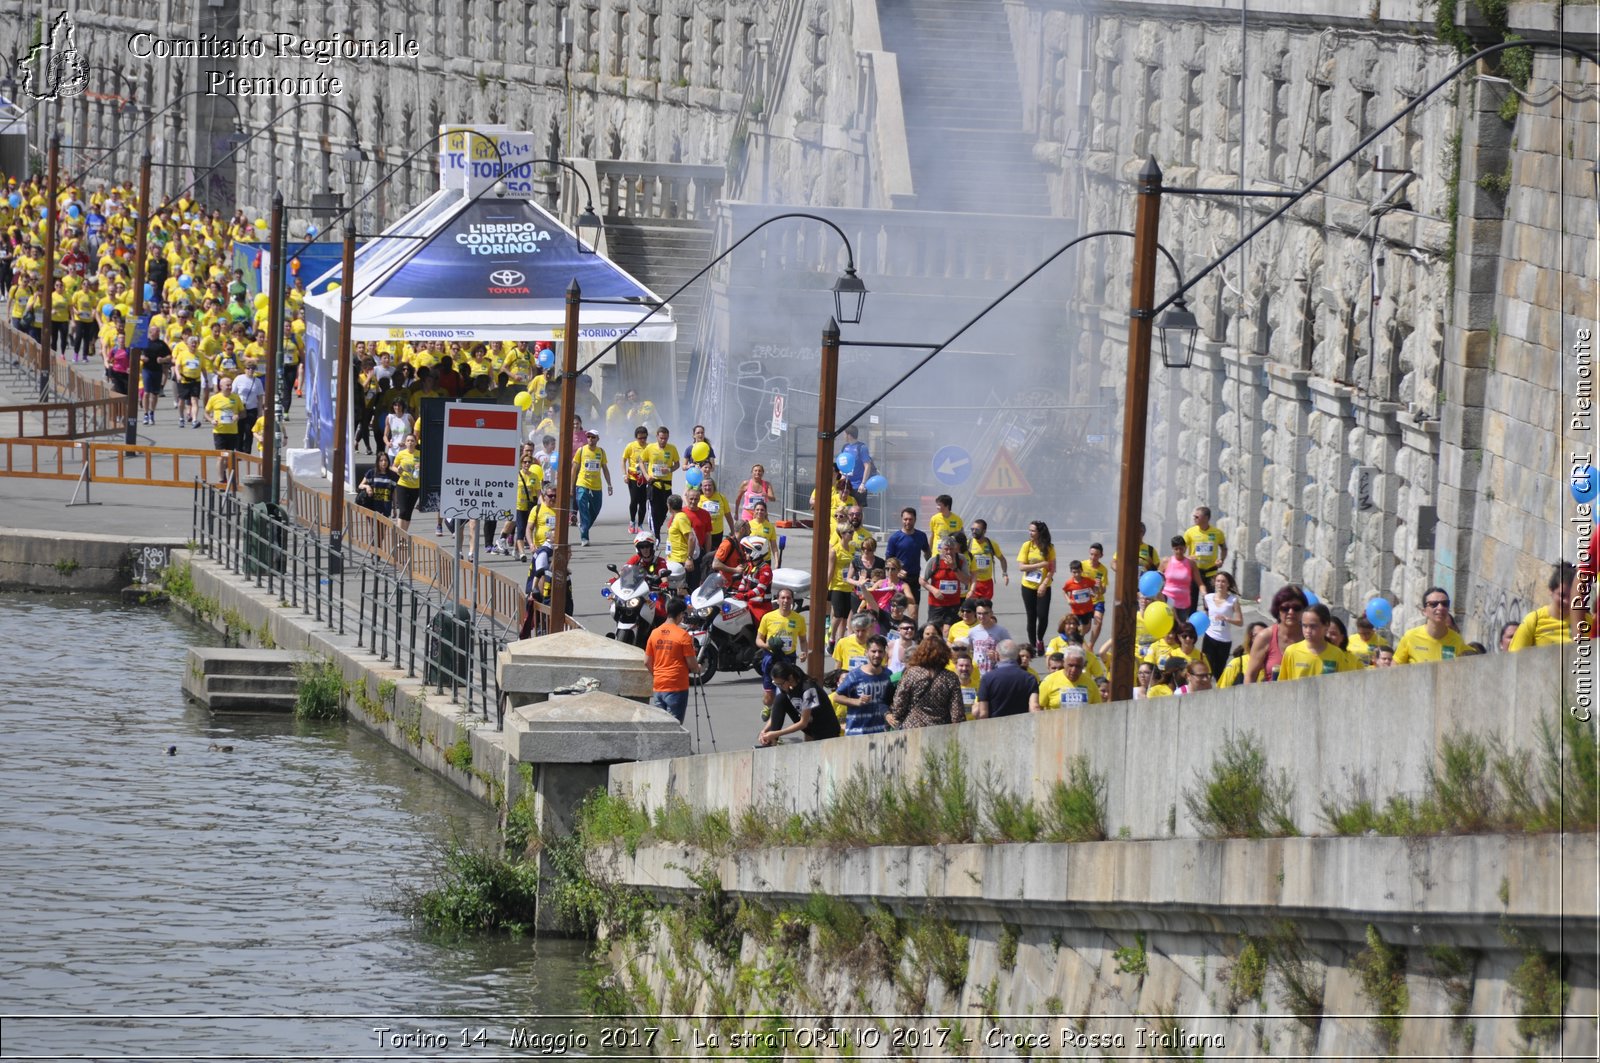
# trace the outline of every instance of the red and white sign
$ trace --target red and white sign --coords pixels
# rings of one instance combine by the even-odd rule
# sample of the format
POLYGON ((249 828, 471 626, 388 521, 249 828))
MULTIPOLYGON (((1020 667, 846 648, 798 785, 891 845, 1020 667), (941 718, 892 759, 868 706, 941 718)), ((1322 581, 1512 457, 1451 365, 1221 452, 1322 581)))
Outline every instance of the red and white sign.
POLYGON ((440 502, 440 515, 446 519, 493 518, 515 509, 517 468, 521 442, 520 412, 513 406, 454 402, 446 405, 440 502))

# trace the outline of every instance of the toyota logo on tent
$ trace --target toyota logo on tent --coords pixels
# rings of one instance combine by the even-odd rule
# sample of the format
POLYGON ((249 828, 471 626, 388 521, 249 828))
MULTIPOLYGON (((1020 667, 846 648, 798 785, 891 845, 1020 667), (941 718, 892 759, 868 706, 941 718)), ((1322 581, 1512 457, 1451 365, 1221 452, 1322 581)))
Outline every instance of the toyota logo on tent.
POLYGON ((526 285, 525 273, 511 269, 499 269, 491 272, 488 277, 490 283, 487 290, 489 294, 530 294, 530 290, 526 285))

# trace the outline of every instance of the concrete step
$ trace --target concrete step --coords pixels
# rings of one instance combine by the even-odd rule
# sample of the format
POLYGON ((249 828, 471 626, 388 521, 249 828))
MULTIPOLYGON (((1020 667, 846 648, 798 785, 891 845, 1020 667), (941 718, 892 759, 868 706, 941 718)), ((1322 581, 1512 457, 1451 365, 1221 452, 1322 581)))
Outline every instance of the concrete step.
POLYGON ((293 713, 296 701, 295 694, 241 692, 237 693, 213 693, 206 701, 207 707, 214 713, 293 713))
POLYGON ((286 694, 293 696, 298 688, 298 679, 292 675, 239 675, 210 673, 205 676, 205 690, 209 695, 243 693, 286 694))
POLYGON ((268 650, 222 647, 191 647, 189 651, 190 670, 206 675, 259 676, 292 676, 295 665, 306 658, 303 654, 282 650, 268 650))

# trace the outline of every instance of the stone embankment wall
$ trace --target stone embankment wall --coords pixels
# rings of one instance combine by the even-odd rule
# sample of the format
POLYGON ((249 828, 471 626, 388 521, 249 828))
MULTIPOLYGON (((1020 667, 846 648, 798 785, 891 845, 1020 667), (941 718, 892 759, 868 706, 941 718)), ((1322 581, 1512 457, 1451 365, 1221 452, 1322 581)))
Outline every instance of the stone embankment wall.
POLYGON ((174 539, 0 528, 0 590, 70 591, 116 593, 132 585, 154 582, 173 552, 185 548, 186 542, 174 539))
POLYGON ((610 788, 656 810, 673 797, 699 810, 726 809, 735 820, 746 808, 775 805, 793 813, 814 814, 857 771, 876 778, 909 777, 931 757, 958 748, 969 775, 1027 798, 1043 799, 1074 757, 1087 756, 1091 769, 1108 774, 1107 817, 1110 833, 1126 830, 1132 838, 1196 837, 1200 834, 1182 796, 1208 770, 1228 740, 1251 733, 1257 737, 1273 772, 1286 771, 1294 792, 1289 811, 1301 831, 1316 831, 1323 797, 1348 799, 1360 793, 1380 803, 1395 793, 1421 793, 1443 737, 1458 731, 1497 736, 1512 748, 1537 749, 1543 723, 1559 723, 1563 678, 1570 674, 1571 647, 1552 647, 1518 653, 1325 677, 1313 682, 1252 685, 1195 696, 1112 704, 1078 712, 1053 712, 771 749, 744 750, 612 767, 610 788))
POLYGON ((1595 956, 1576 940, 1592 940, 1594 837, 1540 835, 1517 837, 1283 839, 1267 841, 1142 841, 852 850, 772 849, 720 859, 672 845, 609 854, 608 873, 667 902, 636 931, 610 942, 614 997, 631 1013, 660 1017, 671 1055, 706 1056, 711 1033, 726 1054, 736 1031, 835 1030, 850 1050, 816 1052, 823 1058, 1097 1059, 1178 1056, 1197 1058, 1592 1058, 1596 1048, 1595 956), (682 1019, 718 1015, 786 1015, 783 1021, 682 1019))
MULTIPOLYGON (((747 813, 772 824, 822 812, 850 780, 903 781, 958 748, 973 793, 1008 792, 1040 803, 1079 754, 1106 777, 1106 842, 847 846, 700 849, 660 842, 601 850, 590 862, 598 877, 653 897, 651 914, 616 928, 609 947, 618 999, 676 1031, 687 1054, 707 1055, 706 1022, 671 1017, 700 1014, 793 1015, 793 1025, 841 1029, 856 1057, 888 1057, 896 1029, 924 1030, 916 1058, 946 1058, 982 1050, 997 1058, 1101 1058, 1101 1051, 1161 1055, 1168 1046, 1208 1058, 1288 1054, 1334 1059, 1393 1053, 1458 1058, 1498 1054, 1575 1058, 1595 1052, 1596 960, 1588 946, 1599 924, 1593 887, 1597 841, 1589 832, 1414 837, 1336 836, 1321 815, 1324 802, 1424 793, 1446 736, 1494 736, 1508 749, 1539 749, 1544 725, 1587 703, 1563 689, 1571 648, 1548 648, 1525 653, 900 733, 612 767, 611 790, 681 823, 684 809, 724 813, 736 832, 747 813), (1250 840, 1206 839, 1188 803, 1229 737, 1258 737, 1270 773, 1288 780, 1290 814, 1300 832, 1328 835, 1250 840)), ((775 1032, 779 1025, 750 1018, 718 1027, 723 1051, 736 1029, 775 1032)))

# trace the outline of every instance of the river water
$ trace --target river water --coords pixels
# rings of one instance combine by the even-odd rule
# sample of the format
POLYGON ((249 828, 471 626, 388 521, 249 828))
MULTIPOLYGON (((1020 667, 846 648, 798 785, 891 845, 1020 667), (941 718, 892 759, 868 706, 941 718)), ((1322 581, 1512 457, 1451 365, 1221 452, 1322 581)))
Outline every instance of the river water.
POLYGON ((0 782, 0 1007, 4 1057, 285 1058, 486 1058, 517 1053, 510 1040, 589 1036, 591 1054, 599 1054, 578 992, 583 946, 564 940, 435 941, 391 907, 402 888, 428 881, 440 848, 454 838, 490 842, 493 816, 358 727, 267 717, 216 717, 186 702, 180 690, 187 646, 216 642, 216 635, 151 609, 89 598, 0 594, 0 646, 8 647, 0 722, 5 760, 0 782))

